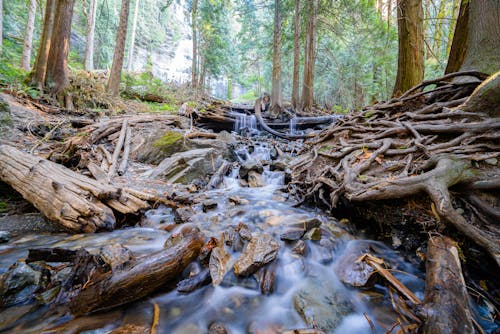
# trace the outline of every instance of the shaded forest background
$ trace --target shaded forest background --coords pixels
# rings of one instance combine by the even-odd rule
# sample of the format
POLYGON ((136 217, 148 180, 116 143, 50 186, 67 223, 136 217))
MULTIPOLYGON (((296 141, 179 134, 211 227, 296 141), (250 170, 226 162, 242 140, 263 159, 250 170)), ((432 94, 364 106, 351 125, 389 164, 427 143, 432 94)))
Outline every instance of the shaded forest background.
MULTIPOLYGON (((130 4, 124 66, 129 71, 154 73, 158 60, 154 58, 154 52, 163 52, 166 62, 183 39, 192 40, 194 26, 197 34, 196 58, 199 86, 208 92, 215 92, 213 85, 222 82, 226 92, 218 92, 219 97, 241 101, 254 99, 265 91, 270 92, 272 71, 274 3, 270 1, 254 0, 198 0, 190 1, 132 0, 130 4), (232 87, 239 84, 241 96, 234 96, 232 87), (147 61, 139 60, 146 53, 147 61)), ((391 97, 397 70, 398 37, 395 0, 318 1, 316 60, 314 80, 315 103, 335 112, 344 112, 391 97)), ((122 0, 97 0, 96 7, 93 64, 86 62, 86 42, 92 0, 75 2, 70 41, 69 68, 74 71, 89 69, 111 69, 122 0)), ((45 1, 29 0, 3 0, 3 41, 1 71, 2 84, 13 85, 22 80, 23 74, 20 70, 29 20, 29 8, 35 6, 31 54, 26 71, 34 64, 42 29, 45 1)), ((424 0, 425 78, 437 77, 444 73, 460 4, 460 0, 424 0)), ((282 91, 285 100, 290 100, 292 92, 295 0, 281 1, 282 37, 282 91)), ((309 6, 301 1, 300 42, 304 46, 309 6)), ((192 55, 188 53, 184 60, 187 65, 184 78, 160 78, 165 81, 174 80, 181 84, 191 81, 192 55)), ((304 51, 301 47, 300 77, 303 73, 304 51)))

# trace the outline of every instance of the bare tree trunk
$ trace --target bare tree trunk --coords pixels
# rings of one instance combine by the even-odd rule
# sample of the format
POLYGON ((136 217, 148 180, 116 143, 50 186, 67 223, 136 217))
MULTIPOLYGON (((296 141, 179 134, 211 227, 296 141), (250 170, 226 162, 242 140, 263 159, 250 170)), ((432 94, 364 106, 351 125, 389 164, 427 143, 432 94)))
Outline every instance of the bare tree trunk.
POLYGON ((422 81, 424 76, 424 47, 423 24, 423 15, 422 0, 398 0, 398 6, 397 10, 398 20, 398 68, 395 86, 393 92, 393 96, 397 97, 409 89, 422 81))
POLYGON ((109 78, 107 88, 110 93, 115 96, 118 96, 119 92, 119 87, 121 76, 122 69, 123 65, 125 45, 126 39, 130 0, 122 0, 122 5, 120 13, 120 21, 117 35, 115 48, 112 67, 109 78))
POLYGON ((458 0, 453 0, 452 11, 451 16, 452 14, 452 19, 449 24, 448 27, 448 33, 447 42, 446 55, 449 56, 450 54, 453 39, 455 26, 459 16, 460 2, 462 1, 458 0), (452 24, 455 23, 455 25, 452 24))
POLYGON ((198 80, 197 55, 197 14, 198 0, 193 0, 192 11, 191 23, 192 25, 192 41, 193 45, 192 56, 192 79, 191 81, 193 89, 197 87, 198 80))
POLYGON ((281 25, 280 4, 280 0, 275 0, 274 19, 274 28, 273 51, 273 63, 272 78, 271 101, 271 105, 270 110, 271 114, 271 118, 277 118, 281 112, 282 106, 282 85, 281 81, 282 77, 281 40, 281 25))
POLYGON ((475 0, 470 2, 467 43, 467 49, 465 53, 465 57, 462 65, 460 71, 475 70, 490 74, 495 73, 500 67, 500 5, 498 0, 475 0))
POLYGON ((294 109, 298 109, 300 105, 299 86, 299 76, 300 54, 300 0, 295 0, 295 22, 294 45, 294 60, 293 71, 292 94, 292 104, 294 109))
POLYGON ((302 104, 302 109, 307 111, 311 110, 314 102, 314 71, 315 59, 316 37, 317 16, 318 6, 318 0, 313 0, 308 2, 307 25, 305 48, 304 73, 303 77, 302 96, 301 100, 302 104))
POLYGON ((57 0, 57 3, 54 16, 54 26, 51 36, 50 49, 47 63, 46 78, 46 86, 54 93, 59 95, 69 83, 68 74, 68 64, 69 42, 71 30, 71 22, 75 0, 57 0))
POLYGON ((29 71, 30 69, 31 54, 33 43, 33 37, 35 21, 36 9, 37 4, 36 0, 30 0, 30 4, 28 12, 28 17, 26 27, 23 47, 23 51, 21 61, 21 66, 24 70, 29 71))
POLYGON ((392 9, 392 0, 387 0, 387 28, 389 29, 391 25, 392 9))
POLYGON ((449 56, 447 66, 445 70, 445 74, 451 73, 459 71, 464 59, 467 46, 468 27, 469 17, 469 0, 461 0, 460 8, 456 23, 452 42, 449 56))
POLYGON ((97 9, 97 0, 90 0, 90 5, 88 10, 87 19, 87 34, 86 39, 85 62, 85 68, 88 72, 94 70, 94 45, 95 29, 97 9))
POLYGON ((47 64, 50 48, 53 28, 54 26, 54 18, 55 14, 56 0, 47 0, 46 3, 45 14, 44 18, 43 29, 41 37, 36 61, 35 61, 33 77, 32 78, 32 85, 36 86, 40 89, 42 89, 44 84, 47 68, 47 64))
POLYGON ((134 52, 136 34, 137 24, 139 9, 139 4, 140 0, 136 0, 135 4, 133 20, 132 27, 129 50, 128 55, 128 64, 127 68, 128 72, 131 72, 133 68, 134 52))

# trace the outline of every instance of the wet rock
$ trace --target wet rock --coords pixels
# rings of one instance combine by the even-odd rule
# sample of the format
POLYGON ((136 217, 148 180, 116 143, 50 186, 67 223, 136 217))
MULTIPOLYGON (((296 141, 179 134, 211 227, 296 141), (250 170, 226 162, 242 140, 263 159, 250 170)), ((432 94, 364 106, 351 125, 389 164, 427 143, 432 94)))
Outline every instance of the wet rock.
POLYGON ((357 242, 351 243, 350 242, 347 247, 336 264, 335 271, 340 280, 346 284, 356 287, 361 287, 366 285, 375 270, 364 261, 358 261, 359 257, 366 251, 366 245, 363 243, 357 242))
POLYGON ((306 251, 306 245, 305 241, 301 240, 298 240, 295 244, 292 249, 292 253, 297 255, 304 256, 306 251))
POLYGON ((209 263, 209 267, 210 275, 212 279, 212 284, 215 286, 219 285, 223 280, 225 275, 231 268, 232 262, 232 258, 230 254, 226 250, 223 242, 219 242, 217 247, 212 250, 209 263))
POLYGON ((320 330, 316 329, 296 329, 292 330, 287 330, 281 333, 282 334, 326 334, 326 333, 320 330))
POLYGON ((304 229, 300 229, 294 228, 295 229, 290 229, 286 231, 280 235, 280 239, 284 241, 296 241, 302 238, 302 237, 305 233, 305 231, 304 229))
POLYGON ((0 283, 0 296, 2 296, 2 303, 4 307, 10 306, 27 301, 33 297, 33 293, 38 289, 41 278, 41 272, 36 271, 24 262, 17 262, 14 267, 4 274, 0 283))
POLYGON ((245 224, 243 223, 239 223, 237 229, 240 238, 246 241, 250 241, 252 238, 252 232, 249 227, 245 224))
POLYGON ((218 240, 216 238, 212 237, 203 245, 203 246, 200 252, 199 259, 201 263, 205 265, 209 263, 210 258, 212 250, 216 247, 217 247, 218 240))
POLYGON ((277 256, 279 248, 279 244, 271 235, 263 233, 256 233, 249 242, 236 262, 234 266, 235 274, 239 276, 246 276, 250 275, 266 264, 274 260, 277 256))
POLYGON ((183 293, 188 293, 193 291, 203 286, 207 285, 211 282, 211 278, 210 271, 208 270, 204 270, 192 277, 185 279, 181 281, 177 284, 177 291, 183 293))
POLYGON ((232 196, 228 198, 230 202, 236 205, 248 205, 249 203, 249 201, 245 199, 243 199, 237 196, 232 196))
POLYGON ((239 170, 239 175, 241 179, 242 179, 246 178, 251 171, 261 174, 263 171, 263 166, 255 160, 254 159, 250 159, 242 163, 242 164, 239 170))
POLYGON ((202 334, 203 332, 198 326, 192 323, 188 323, 190 324, 183 324, 179 326, 170 333, 174 334, 202 334))
POLYGON ((126 324, 124 325, 119 327, 112 330, 109 334, 149 334, 151 329, 145 326, 144 326, 133 324, 126 324))
POLYGON ((47 220, 39 213, 30 213, 26 214, 22 214, 8 215, 0 218, 0 225, 3 231, 9 232, 15 235, 26 234, 47 233, 51 233, 64 232, 64 230, 56 224, 47 220))
POLYGON ((203 212, 208 212, 206 211, 212 210, 216 208, 217 208, 217 202, 213 200, 207 200, 202 203, 202 208, 203 212))
POLYGON ((213 323, 209 326, 208 330, 208 334, 228 334, 228 332, 223 324, 219 323, 213 323))
POLYGON ((328 332, 332 332, 340 323, 344 317, 353 311, 353 307, 351 303, 343 293, 333 289, 327 281, 316 278, 308 278, 302 287, 298 289, 294 296, 294 307, 308 326, 313 327, 328 332))
POLYGON ((315 227, 310 230, 304 235, 304 239, 308 240, 317 241, 321 240, 321 230, 317 227, 315 227))
POLYGON ((125 247, 120 244, 110 244, 112 245, 107 245, 101 248, 99 252, 100 259, 110 267, 113 271, 119 269, 123 268, 129 262, 134 259, 133 253, 129 249, 125 247))
POLYGON ((5 243, 9 241, 12 237, 11 233, 10 233, 6 231, 0 231, 0 243, 5 243))
POLYGON ((58 295, 61 289, 61 286, 59 285, 40 294, 36 297, 38 301, 39 301, 44 304, 49 304, 55 300, 55 299, 58 295))
POLYGON ((270 166, 271 171, 283 171, 287 170, 288 166, 286 162, 284 161, 279 160, 279 161, 272 162, 274 163, 270 166))
POLYGON ((238 236, 238 232, 236 228, 233 226, 229 226, 223 233, 223 238, 226 245, 232 247, 235 242, 238 236))
POLYGON ((307 231, 311 230, 311 229, 320 227, 322 223, 318 218, 308 218, 304 219, 301 219, 297 221, 290 221, 289 225, 294 227, 301 228, 305 229, 307 231))
POLYGON ((248 174, 248 183, 249 187, 255 188, 258 187, 264 187, 265 185, 262 175, 254 171, 250 171, 248 174))
POLYGON ((174 220, 177 224, 180 224, 188 222, 194 214, 194 210, 190 207, 181 207, 183 208, 179 208, 175 209, 175 213, 174 220))
POLYGON ((260 290, 263 295, 268 295, 274 292, 276 288, 276 265, 270 265, 260 269, 254 274, 256 278, 259 283, 260 290))

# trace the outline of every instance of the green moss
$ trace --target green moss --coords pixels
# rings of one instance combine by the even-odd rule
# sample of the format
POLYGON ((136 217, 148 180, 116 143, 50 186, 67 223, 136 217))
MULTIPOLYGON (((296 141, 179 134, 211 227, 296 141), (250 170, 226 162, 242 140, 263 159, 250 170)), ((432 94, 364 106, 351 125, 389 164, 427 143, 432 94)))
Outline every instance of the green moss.
POLYGON ((9 209, 9 207, 7 203, 2 201, 0 201, 0 213, 4 213, 8 211, 9 209))
POLYGON ((333 148, 333 146, 325 145, 321 147, 320 147, 318 151, 321 152, 328 152, 332 150, 333 148))
POLYGON ((155 142, 153 144, 154 147, 162 148, 163 147, 169 146, 183 139, 183 135, 177 132, 173 131, 167 131, 162 137, 155 142))

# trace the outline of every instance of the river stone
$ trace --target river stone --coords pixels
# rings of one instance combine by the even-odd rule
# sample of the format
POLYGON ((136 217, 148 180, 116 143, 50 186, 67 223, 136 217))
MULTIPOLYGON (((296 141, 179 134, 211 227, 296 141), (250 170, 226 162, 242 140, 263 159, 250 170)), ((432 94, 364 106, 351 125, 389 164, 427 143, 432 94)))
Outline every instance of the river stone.
POLYGON ((351 303, 344 294, 331 288, 329 284, 314 278, 308 278, 302 287, 297 290, 294 296, 294 305, 295 309, 300 315, 307 325, 327 332, 332 332, 341 322, 344 317, 353 311, 353 307, 351 303))
POLYGON ((224 242, 218 242, 218 246, 212 249, 211 256, 210 255, 209 265, 210 275, 212 279, 212 284, 215 286, 219 285, 223 280, 225 275, 231 268, 232 257, 226 250, 224 246, 224 242))
POLYGON ((247 160, 241 164, 241 166, 239 170, 239 175, 241 179, 246 178, 251 171, 258 172, 256 173, 261 174, 263 171, 263 166, 258 162, 254 159, 249 159, 247 160))
POLYGON ((228 334, 228 332, 222 323, 213 323, 209 326, 208 333, 209 334, 228 334))
POLYGON ((257 172, 253 171, 250 171, 248 174, 248 183, 249 187, 255 188, 258 187, 264 187, 265 185, 262 175, 257 172))
POLYGON ((5 243, 9 241, 12 237, 11 233, 10 233, 6 231, 0 231, 0 243, 5 243))
POLYGON ((277 256, 279 249, 279 244, 271 235, 263 233, 255 233, 234 265, 235 274, 239 276, 247 276, 252 274, 266 264, 274 260, 277 256))
POLYGON ((298 240, 295 244, 292 249, 292 253, 297 255, 304 256, 307 248, 305 241, 301 240, 298 240))
POLYGON ((112 244, 104 246, 100 249, 99 255, 102 261, 108 265, 114 272, 114 270, 122 268, 134 258, 133 253, 129 249, 125 247, 120 244, 112 244))
POLYGON ((216 208, 217 208, 217 202, 213 200, 207 200, 202 203, 202 211, 204 212, 208 212, 206 211, 212 210, 216 208))
POLYGON ((38 288, 41 278, 41 272, 36 271, 24 262, 18 262, 16 266, 3 275, 0 285, 0 296, 2 296, 3 302, 3 306, 5 307, 24 302, 32 298, 34 293, 38 288))
POLYGON ((296 241, 300 239, 301 239, 305 232, 305 230, 303 229, 293 228, 287 230, 283 233, 280 235, 280 239, 284 241, 296 241))

